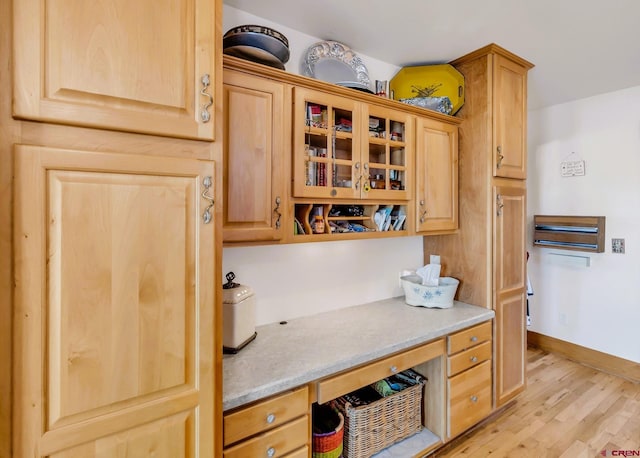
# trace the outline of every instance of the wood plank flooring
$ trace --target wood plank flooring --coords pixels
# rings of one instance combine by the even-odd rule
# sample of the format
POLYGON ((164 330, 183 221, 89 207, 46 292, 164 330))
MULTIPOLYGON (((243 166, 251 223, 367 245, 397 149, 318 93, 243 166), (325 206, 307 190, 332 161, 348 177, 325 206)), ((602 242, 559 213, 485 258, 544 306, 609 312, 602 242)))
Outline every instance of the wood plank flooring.
POLYGON ((516 402, 497 417, 460 438, 432 456, 439 458, 452 457, 476 457, 587 458, 606 456, 640 456, 640 385, 612 375, 607 374, 535 348, 528 348, 528 388, 518 398, 516 402))

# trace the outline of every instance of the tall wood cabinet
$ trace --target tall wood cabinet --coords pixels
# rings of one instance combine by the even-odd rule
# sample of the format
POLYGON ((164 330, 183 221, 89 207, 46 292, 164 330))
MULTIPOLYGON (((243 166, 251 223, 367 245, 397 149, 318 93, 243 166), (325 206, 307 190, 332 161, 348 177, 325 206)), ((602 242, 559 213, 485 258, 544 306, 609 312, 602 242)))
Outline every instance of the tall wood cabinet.
POLYGON ((14 113, 17 117, 42 121, 148 133, 169 136, 212 140, 214 133, 213 91, 216 86, 215 53, 220 52, 216 38, 217 22, 222 21, 214 0, 167 0, 160 5, 154 0, 139 0, 131 2, 64 0, 53 2, 37 0, 13 1, 14 33, 14 113))
POLYGON ((1 3, 0 10, 0 58, 15 65, 0 67, 0 93, 14 95, 0 98, 0 169, 12 171, 10 177, 0 172, 0 209, 9 229, 0 227, 0 244, 10 246, 10 268, 0 265, 1 280, 11 279, 11 303, 0 294, 0 319, 12 321, 12 334, 2 342, 3 375, 0 381, 0 456, 60 458, 130 456, 187 457, 222 455, 222 343, 220 277, 221 254, 220 155, 212 139, 221 101, 221 0, 170 1, 161 6, 146 0, 127 4, 108 0, 89 3, 68 0, 49 2, 27 0, 1 3), (204 87, 199 81, 203 72, 210 76, 204 87), (13 40, 8 40, 4 30, 13 30, 13 40))
POLYGON ((214 175, 213 162, 162 157, 149 162, 145 156, 65 150, 16 144, 15 151, 15 357, 17 361, 15 377, 15 456, 93 457, 106 456, 214 456, 214 384, 215 378, 214 315, 214 234, 207 183, 214 175))
POLYGON ((464 119, 459 128, 459 231, 452 235, 424 237, 425 260, 432 254, 441 255, 444 274, 461 279, 457 298, 462 301, 495 309, 496 315, 494 373, 494 406, 498 407, 512 399, 525 388, 526 322, 525 318, 526 296, 526 252, 525 235, 526 205, 526 92, 527 71, 534 65, 499 46, 492 44, 451 62, 465 77, 465 104, 457 115, 464 119))

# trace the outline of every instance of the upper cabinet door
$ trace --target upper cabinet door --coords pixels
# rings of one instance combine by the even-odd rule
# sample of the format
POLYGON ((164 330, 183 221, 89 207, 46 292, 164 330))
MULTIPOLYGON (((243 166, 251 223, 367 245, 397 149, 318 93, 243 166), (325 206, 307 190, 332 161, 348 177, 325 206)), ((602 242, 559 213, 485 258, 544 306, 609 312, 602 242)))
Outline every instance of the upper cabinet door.
POLYGON ((215 74, 217 25, 221 19, 220 0, 93 0, 22 0, 14 2, 14 116, 33 120, 195 139, 214 140, 214 107, 212 103, 220 75, 215 74))
POLYGON ((286 132, 284 119, 288 119, 284 107, 285 88, 282 83, 242 73, 224 70, 224 142, 224 179, 223 241, 227 242, 277 240, 282 238, 286 204, 286 183, 284 169, 285 158, 289 151, 289 146, 285 144, 286 132))
POLYGON ((526 109, 527 69, 520 65, 500 55, 494 55, 494 133, 493 156, 493 172, 494 176, 509 178, 526 179, 526 109))
POLYGON ((213 161, 87 152, 18 145, 15 157, 15 280, 14 355, 16 365, 14 397, 14 452, 16 457, 92 458, 105 457, 218 457, 220 433, 214 416, 219 412, 221 347, 215 303, 215 220, 211 220, 213 161))
POLYGON ((458 228, 458 130, 456 126, 424 118, 417 118, 416 175, 416 193, 415 200, 416 222, 416 232, 445 231, 451 231, 458 228))
POLYGON ((360 105, 353 100, 318 91, 295 87, 294 91, 293 134, 293 197, 333 198, 359 198, 367 173, 362 162, 360 144, 360 105))

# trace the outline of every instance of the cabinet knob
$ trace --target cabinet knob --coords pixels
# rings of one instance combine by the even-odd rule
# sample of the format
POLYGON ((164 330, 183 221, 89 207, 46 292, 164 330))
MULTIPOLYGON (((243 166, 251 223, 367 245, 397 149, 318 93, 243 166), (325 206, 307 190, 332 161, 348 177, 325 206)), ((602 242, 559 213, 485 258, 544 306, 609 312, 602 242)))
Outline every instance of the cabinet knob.
POLYGON ((275 415, 271 413, 269 414, 268 414, 266 418, 266 422, 269 424, 272 424, 275 420, 275 415))
POLYGON ((478 341, 478 337, 476 336, 472 336, 470 339, 471 342, 476 342, 478 341))
POLYGON ((475 396, 471 396, 470 400, 472 401, 470 402, 477 403, 478 399, 478 397, 474 395, 475 396))
POLYGON ((470 356, 470 361, 475 363, 476 361, 477 363, 478 359, 476 356, 472 356, 471 358, 470 356))
POLYGON ((390 369, 392 373, 396 373, 397 372, 397 368, 394 364, 394 366, 391 366, 390 369))
POLYGON ((275 456, 275 452, 276 452, 274 447, 269 447, 267 450, 267 457, 271 457, 270 458, 275 456))

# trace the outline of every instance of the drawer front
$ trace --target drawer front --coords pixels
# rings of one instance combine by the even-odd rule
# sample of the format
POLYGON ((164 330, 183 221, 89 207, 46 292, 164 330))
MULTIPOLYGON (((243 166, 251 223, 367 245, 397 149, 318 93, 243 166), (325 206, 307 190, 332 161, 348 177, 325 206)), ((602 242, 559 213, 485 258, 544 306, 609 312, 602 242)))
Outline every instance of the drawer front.
POLYGON ((223 451, 224 458, 245 458, 249 457, 256 458, 269 458, 286 457, 288 453, 295 451, 298 452, 299 448, 309 444, 310 438, 310 430, 309 415, 299 418, 277 428, 242 442, 223 451))
POLYGON ((306 446, 289 454, 287 454, 285 458, 307 458, 310 456, 309 451, 309 447, 306 446))
POLYGON ((485 362, 456 376, 449 379, 449 437, 454 437, 483 419, 488 416, 491 410, 491 393, 492 389, 491 380, 491 361, 485 361, 485 362))
POLYGON ((224 431, 224 446, 229 445, 243 439, 275 427, 295 418, 308 413, 310 408, 308 393, 308 387, 304 386, 291 392, 286 393, 231 413, 224 415, 223 425, 224 431))
POLYGON ((487 341, 467 350, 461 352, 448 358, 448 376, 452 376, 490 359, 492 355, 492 341, 487 341))
POLYGON ((465 349, 469 348, 487 340, 491 340, 492 334, 492 321, 486 322, 448 336, 448 354, 451 355, 465 349))
POLYGON ((422 363, 444 354, 445 348, 445 340, 441 339, 404 352, 369 364, 327 379, 322 381, 318 382, 317 401, 321 404, 384 378, 422 363))

